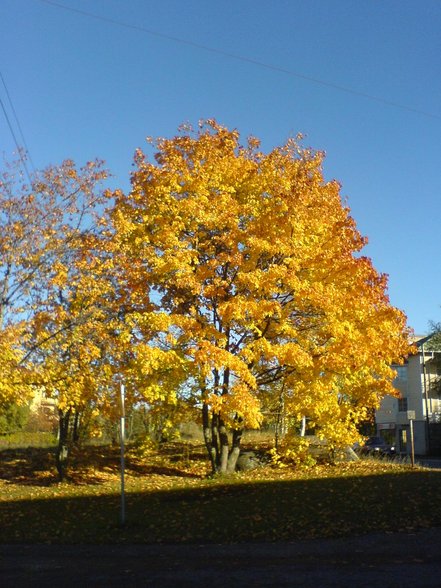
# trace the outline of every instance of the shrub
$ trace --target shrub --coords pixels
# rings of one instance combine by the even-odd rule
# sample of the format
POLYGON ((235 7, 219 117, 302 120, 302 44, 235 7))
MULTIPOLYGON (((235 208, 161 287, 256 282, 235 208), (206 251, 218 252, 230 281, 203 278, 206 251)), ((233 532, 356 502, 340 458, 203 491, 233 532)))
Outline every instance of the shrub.
POLYGON ((28 422, 30 414, 30 409, 28 405, 21 405, 13 403, 3 406, 0 410, 0 435, 6 435, 23 430, 28 422))
POLYGON ((276 450, 276 447, 270 450, 271 459, 273 464, 278 467, 286 467, 290 466, 301 467, 309 467, 316 464, 316 459, 311 455, 310 446, 310 441, 308 438, 293 434, 287 434, 276 450))

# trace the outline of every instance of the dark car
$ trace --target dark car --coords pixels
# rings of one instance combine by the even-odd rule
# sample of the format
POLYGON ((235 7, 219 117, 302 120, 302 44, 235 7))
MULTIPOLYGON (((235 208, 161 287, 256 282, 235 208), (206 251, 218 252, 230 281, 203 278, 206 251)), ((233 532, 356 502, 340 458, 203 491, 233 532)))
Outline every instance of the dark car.
POLYGON ((367 454, 382 455, 386 455, 390 456, 395 454, 395 447, 390 445, 381 437, 369 437, 365 443, 359 450, 360 453, 365 455, 367 454))

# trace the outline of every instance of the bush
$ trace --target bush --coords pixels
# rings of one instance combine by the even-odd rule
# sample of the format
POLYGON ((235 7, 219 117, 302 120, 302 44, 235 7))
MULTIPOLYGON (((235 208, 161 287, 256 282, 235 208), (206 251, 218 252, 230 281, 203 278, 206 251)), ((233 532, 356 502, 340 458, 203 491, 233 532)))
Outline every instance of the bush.
POLYGON ((6 435, 23 430, 27 424, 30 416, 30 409, 28 405, 11 404, 4 405, 0 410, 0 435, 6 435))
POLYGON ((316 464, 316 459, 311 455, 310 442, 308 438, 300 436, 296 434, 288 434, 279 445, 277 449, 276 448, 270 449, 271 459, 274 466, 281 467, 293 466, 300 467, 309 467, 316 464))

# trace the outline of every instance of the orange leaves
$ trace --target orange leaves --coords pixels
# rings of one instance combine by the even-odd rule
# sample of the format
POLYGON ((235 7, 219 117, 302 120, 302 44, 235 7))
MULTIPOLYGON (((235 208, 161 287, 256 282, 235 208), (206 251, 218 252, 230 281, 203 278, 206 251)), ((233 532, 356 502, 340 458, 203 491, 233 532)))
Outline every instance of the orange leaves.
POLYGON ((0 343, 0 406, 10 403, 16 402, 22 404, 26 403, 30 399, 32 392, 32 388, 30 384, 33 374, 31 370, 25 368, 21 363, 24 353, 20 343, 25 337, 25 332, 24 323, 6 326, 1 332, 0 343))
POLYGON ((294 414, 307 415, 333 439, 342 439, 369 406, 373 406, 390 386, 391 375, 387 366, 407 353, 407 334, 404 315, 389 305, 385 277, 377 273, 369 260, 358 255, 366 241, 357 230, 347 205, 342 204, 338 182, 326 182, 322 173, 323 155, 303 147, 293 140, 267 154, 260 152, 258 139, 241 146, 238 131, 231 131, 209 120, 196 133, 186 128, 175 138, 157 140, 156 163, 150 163, 141 152, 137 153, 138 170, 133 174, 131 193, 118 193, 111 217, 114 233, 110 246, 115 264, 124 276, 124 290, 128 305, 136 305, 137 314, 151 317, 151 331, 141 329, 151 348, 173 350, 183 361, 193 388, 199 385, 201 397, 210 398, 212 413, 220 412, 225 420, 239 418, 254 427, 260 420, 260 401, 270 388, 282 384, 294 414), (145 299, 136 284, 145 284, 145 299))
POLYGON ((93 373, 102 355, 99 338, 103 333, 103 305, 94 304, 103 293, 101 275, 96 260, 94 231, 98 205, 104 202, 106 196, 99 188, 99 183, 107 177, 100 161, 90 162, 80 169, 70 160, 37 173, 32 186, 22 186, 12 172, 0 187, 0 316, 1 341, 5 341, 5 333, 15 329, 16 338, 13 342, 14 356, 9 355, 10 363, 8 371, 1 369, 4 381, 0 386, 8 386, 8 395, 21 394, 33 387, 56 399, 60 408, 71 406, 83 406, 90 399, 93 388, 100 379, 99 372, 93 373), (100 336, 95 332, 101 328, 100 336))
POLYGON ((221 415, 225 424, 232 428, 237 428, 239 422, 241 427, 249 429, 258 429, 263 419, 261 412, 261 405, 260 401, 253 392, 251 388, 244 383, 240 382, 236 382, 230 389, 227 394, 220 396, 214 392, 207 398, 206 402, 214 413, 221 415))
MULTIPOLYGON (((215 371, 230 370, 244 384, 251 390, 256 389, 256 383, 254 375, 249 369, 247 365, 240 357, 217 345, 206 340, 199 340, 198 349, 194 351, 193 356, 196 366, 201 370, 209 377, 210 372, 215 371)), ((214 388, 215 394, 219 394, 222 390, 214 388)))

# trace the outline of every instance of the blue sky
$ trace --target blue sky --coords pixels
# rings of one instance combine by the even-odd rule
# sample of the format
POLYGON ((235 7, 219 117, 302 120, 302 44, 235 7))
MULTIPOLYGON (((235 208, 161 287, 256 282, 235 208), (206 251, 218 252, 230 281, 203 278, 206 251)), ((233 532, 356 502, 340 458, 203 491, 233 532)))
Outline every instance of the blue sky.
MULTIPOLYGON (((145 136, 172 136, 180 124, 210 117, 241 132, 242 136, 256 135, 266 151, 301 131, 306 137, 305 144, 326 152, 325 175, 339 180, 360 231, 370 239, 365 253, 372 258, 377 269, 388 274, 390 301, 404 311, 416 333, 427 333, 429 319, 441 321, 441 276, 439 254, 441 201, 441 2, 437 0, 69 0, 0 0, 0 67, 36 169, 71 157, 79 164, 96 157, 104 159, 113 174, 112 185, 127 189, 134 149, 145 146, 145 136)), ((5 117, 0 111, 0 151, 10 156, 15 148, 5 117)), ((15 121, 4 87, 0 83, 0 96, 14 126, 15 121)))

